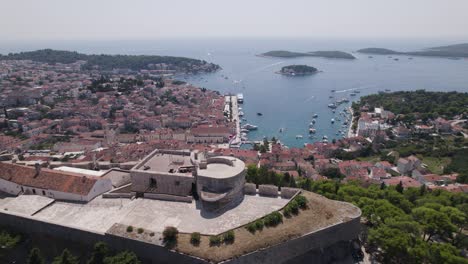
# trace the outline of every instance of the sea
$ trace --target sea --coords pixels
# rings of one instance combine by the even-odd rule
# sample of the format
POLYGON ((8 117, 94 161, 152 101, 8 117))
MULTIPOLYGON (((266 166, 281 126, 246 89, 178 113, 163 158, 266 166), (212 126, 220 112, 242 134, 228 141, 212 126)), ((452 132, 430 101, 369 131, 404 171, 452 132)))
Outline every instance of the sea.
POLYGON ((73 50, 85 53, 164 55, 181 56, 201 59, 221 65, 222 70, 214 73, 194 75, 176 76, 176 78, 201 87, 218 91, 223 94, 231 94, 244 93, 244 102, 241 106, 244 113, 244 124, 248 123, 259 127, 248 134, 248 139, 252 141, 275 137, 288 147, 301 147, 306 143, 320 141, 326 135, 329 141, 343 137, 342 131, 348 131, 343 124, 346 118, 342 111, 362 96, 387 90, 392 91, 424 89, 430 91, 453 91, 468 92, 468 60, 464 59, 399 56, 373 55, 359 54, 356 50, 369 47, 381 47, 404 51, 412 51, 437 46, 467 42, 466 40, 413 39, 409 40, 383 39, 254 39, 226 38, 222 39, 180 39, 116 41, 67 41, 15 43, 11 42, 0 42, 0 54, 46 48, 73 50), (292 58, 269 58, 256 55, 273 50, 284 50, 302 52, 322 50, 338 50, 352 53, 358 59, 352 60, 318 58, 314 57, 292 58), (305 64, 317 68, 320 72, 307 76, 285 76, 275 73, 285 66, 293 64, 305 64), (345 97, 351 102, 342 104, 334 112, 327 105, 345 97), (317 116, 314 126, 316 133, 309 137, 309 128, 315 113, 317 116))

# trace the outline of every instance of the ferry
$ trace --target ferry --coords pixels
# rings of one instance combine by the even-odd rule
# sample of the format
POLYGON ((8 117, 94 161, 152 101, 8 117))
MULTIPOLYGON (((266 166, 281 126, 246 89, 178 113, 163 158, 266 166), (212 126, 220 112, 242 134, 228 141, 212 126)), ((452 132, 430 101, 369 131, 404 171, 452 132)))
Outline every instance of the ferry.
POLYGON ((242 93, 238 93, 237 95, 237 99, 238 103, 243 103, 244 99, 244 97, 242 93))
POLYGON ((244 125, 240 128, 250 130, 254 130, 258 129, 258 127, 254 125, 248 124, 246 124, 244 125))

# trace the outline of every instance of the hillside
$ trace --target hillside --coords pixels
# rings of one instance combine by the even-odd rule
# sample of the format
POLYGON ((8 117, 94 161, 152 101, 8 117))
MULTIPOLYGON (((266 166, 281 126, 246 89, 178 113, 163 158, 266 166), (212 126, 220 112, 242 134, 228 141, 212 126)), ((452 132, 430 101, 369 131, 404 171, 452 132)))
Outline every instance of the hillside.
POLYGON ((468 58, 468 43, 459 44, 451 45, 446 46, 434 47, 419 51, 401 52, 388 49, 380 48, 367 48, 358 50, 358 52, 368 54, 387 55, 398 54, 402 55, 423 56, 446 57, 463 57, 468 58))
POLYGON ((398 54, 399 52, 393 50, 381 48, 364 48, 366 49, 361 49, 357 51, 357 52, 369 54, 385 55, 398 54))
POLYGON ((261 54, 261 56, 272 57, 288 58, 303 57, 320 57, 324 58, 343 59, 355 59, 355 57, 351 54, 345 52, 339 51, 323 51, 301 52, 294 52, 282 50, 274 50, 276 51, 271 51, 261 54))
POLYGON ((157 64, 165 64, 165 69, 183 72, 209 72, 218 70, 220 66, 201 60, 193 59, 181 57, 145 55, 89 55, 71 51, 66 51, 47 49, 34 51, 15 53, 11 53, 7 55, 0 55, 0 60, 30 60, 44 63, 53 64, 59 63, 66 64, 73 63, 77 61, 86 61, 82 68, 86 70, 97 68, 101 70, 128 69, 136 71, 144 69, 158 69, 157 64))
POLYGON ((390 93, 374 94, 361 97, 359 102, 353 104, 354 111, 358 111, 361 106, 367 106, 372 109, 375 107, 382 107, 396 114, 413 115, 422 118, 435 118, 441 116, 451 120, 456 114, 468 112, 468 93, 452 92, 434 92, 422 90, 418 90, 416 91, 401 91, 390 93))

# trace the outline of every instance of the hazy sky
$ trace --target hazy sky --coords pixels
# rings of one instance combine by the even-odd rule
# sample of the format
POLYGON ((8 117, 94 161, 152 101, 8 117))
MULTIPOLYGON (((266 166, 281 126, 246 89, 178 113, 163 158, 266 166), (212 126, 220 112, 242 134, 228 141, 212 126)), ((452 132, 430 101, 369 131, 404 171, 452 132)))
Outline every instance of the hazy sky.
POLYGON ((0 0, 1 11, 0 20, 0 39, 13 41, 20 40, 56 40, 147 39, 193 37, 329 37, 378 38, 468 38, 468 0, 276 0, 132 0, 0 0))

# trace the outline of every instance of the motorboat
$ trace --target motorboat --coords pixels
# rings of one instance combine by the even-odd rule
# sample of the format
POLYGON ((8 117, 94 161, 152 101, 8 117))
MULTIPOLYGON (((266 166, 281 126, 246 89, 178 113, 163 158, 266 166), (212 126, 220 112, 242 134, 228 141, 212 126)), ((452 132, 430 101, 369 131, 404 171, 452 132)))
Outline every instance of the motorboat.
POLYGON ((243 129, 250 130, 254 130, 258 129, 258 127, 254 125, 250 124, 246 124, 241 127, 243 129))
POLYGON ((262 116, 263 114, 259 112, 257 114, 258 116, 262 116))
POLYGON ((334 109, 332 108, 337 108, 337 105, 334 103, 330 103, 332 104, 328 104, 328 107, 334 109))
POLYGON ((312 128, 310 128, 309 131, 310 134, 312 134, 316 133, 316 129, 312 128))
POLYGON ((241 117, 244 116, 244 112, 241 111, 237 114, 241 117))
POLYGON ((335 124, 335 119, 333 117, 331 120, 332 125, 334 122, 335 124))
POLYGON ((314 114, 313 117, 313 118, 317 118, 318 116, 318 114, 314 114))
POLYGON ((296 139, 302 139, 304 137, 301 135, 296 135, 296 139))

